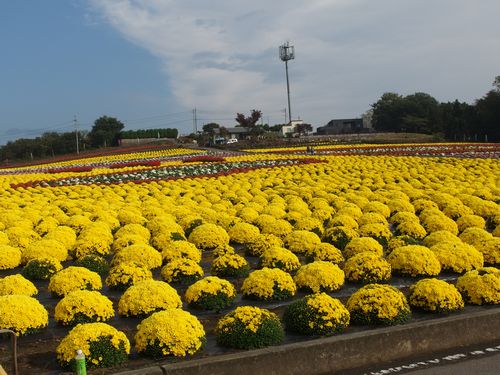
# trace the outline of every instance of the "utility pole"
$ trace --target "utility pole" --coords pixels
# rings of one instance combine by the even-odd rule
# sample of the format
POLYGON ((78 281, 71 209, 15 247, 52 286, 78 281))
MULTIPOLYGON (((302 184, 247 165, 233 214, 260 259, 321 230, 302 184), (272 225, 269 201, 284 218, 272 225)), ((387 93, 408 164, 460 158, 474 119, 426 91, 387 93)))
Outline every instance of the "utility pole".
POLYGON ((197 129, 197 111, 195 107, 192 111, 193 117, 193 128, 194 134, 197 134, 198 130, 197 129))
POLYGON ((78 124, 76 115, 74 115, 74 124, 75 128, 76 144, 76 153, 79 154, 79 137, 78 124))
POLYGON ((289 122, 291 125, 291 119, 290 96, 290 89, 288 71, 288 61, 294 59, 295 57, 294 50, 294 46, 290 46, 288 41, 286 43, 282 45, 279 47, 279 51, 280 59, 285 62, 286 74, 287 89, 288 105, 288 110, 289 122))

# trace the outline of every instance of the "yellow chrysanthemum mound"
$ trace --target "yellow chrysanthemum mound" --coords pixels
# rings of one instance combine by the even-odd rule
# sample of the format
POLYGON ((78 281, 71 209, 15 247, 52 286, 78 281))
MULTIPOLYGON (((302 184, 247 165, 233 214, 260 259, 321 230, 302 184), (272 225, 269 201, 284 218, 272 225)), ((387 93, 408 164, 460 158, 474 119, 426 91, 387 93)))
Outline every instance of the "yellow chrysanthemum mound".
POLYGON ((63 269, 62 265, 57 259, 50 257, 46 257, 44 258, 39 258, 30 260, 24 267, 22 271, 22 275, 30 280, 45 280, 49 279, 52 275, 59 271, 63 269))
POLYGON ((161 275, 164 280, 170 283, 190 284, 200 279, 204 275, 204 271, 198 263, 190 259, 177 258, 173 260, 166 265, 161 269, 161 275))
POLYGON ((236 243, 240 244, 244 244, 254 242, 256 238, 261 234, 259 228, 251 224, 243 222, 239 222, 241 223, 237 223, 230 228, 228 232, 230 239, 230 241, 236 243))
POLYGON ((448 217, 443 214, 435 214, 427 216, 423 219, 420 217, 423 226, 428 233, 431 233, 437 231, 445 230, 455 235, 459 234, 457 223, 448 217))
POLYGON ((386 218, 389 218, 391 214, 391 209, 386 204, 376 201, 371 201, 362 207, 363 214, 364 213, 373 212, 378 213, 382 215, 386 218))
POLYGON ((11 246, 20 248, 21 250, 25 249, 33 242, 37 241, 41 239, 40 235, 31 229, 20 226, 13 226, 6 229, 5 232, 8 236, 9 240, 9 245, 11 246))
POLYGON ((76 241, 77 236, 74 230, 70 227, 61 225, 49 231, 43 238, 48 239, 56 240, 62 243, 68 250, 72 249, 76 241))
POLYGON ((125 234, 115 239, 112 244, 112 249, 114 252, 118 252, 123 249, 131 245, 140 244, 148 244, 147 239, 144 238, 144 237, 137 234, 125 234))
POLYGON ((461 239, 457 236, 448 231, 440 230, 442 231, 438 231, 428 234, 423 240, 423 245, 430 248, 433 246, 442 242, 451 242, 462 243, 461 239))
POLYGON ((52 293, 58 296, 63 296, 74 290, 100 290, 102 287, 101 277, 96 273, 91 271, 86 268, 82 267, 71 266, 58 272, 51 277, 48 287, 48 290, 52 293))
POLYGON ((314 249, 315 246, 321 243, 321 240, 317 234, 309 231, 301 230, 296 230, 288 234, 284 239, 284 247, 297 254, 302 254, 310 252, 314 249))
POLYGON ((270 234, 261 234, 255 238, 252 242, 245 244, 245 250, 248 254, 256 256, 260 256, 265 250, 275 246, 282 247, 283 243, 282 239, 274 235, 270 234))
POLYGON ((484 267, 478 270, 473 270, 458 278, 456 286, 464 298, 465 302, 478 305, 487 304, 500 304, 500 270, 493 267, 484 267))
POLYGON ((2 230, 5 228, 2 228, 3 223, 0 223, 0 245, 8 245, 9 243, 9 238, 7 234, 2 230))
POLYGON ((306 255, 307 259, 311 261, 328 261, 337 264, 344 262, 344 258, 342 252, 333 245, 329 243, 325 242, 321 242, 321 243, 317 245, 310 251, 306 255))
POLYGON ((151 234, 149 230, 145 227, 139 224, 135 223, 130 223, 122 226, 114 235, 115 240, 118 239, 123 236, 133 235, 137 235, 141 237, 147 242, 151 239, 151 234))
POLYGON ((21 263, 22 257, 22 253, 20 249, 10 246, 6 244, 0 244, 0 270, 4 270, 11 269, 18 267, 21 263))
POLYGON ((429 248, 436 255, 441 265, 443 271, 448 271, 460 273, 483 267, 484 263, 483 255, 474 246, 459 242, 441 242, 429 248))
POLYGON ((19 274, 15 274, 0 279, 0 296, 5 295, 20 295, 33 296, 38 294, 38 290, 34 284, 19 274))
MULTIPOLYGON (((233 251, 225 251, 214 258, 212 262, 211 271, 214 275, 221 277, 242 277, 247 276, 250 269, 247 261, 244 257, 234 253, 234 248, 233 251)), ((222 248, 218 248, 214 250, 214 253, 220 253, 222 248)))
POLYGON ((301 264, 297 256, 292 252, 282 247, 272 247, 272 248, 265 250, 262 254, 260 258, 260 263, 262 267, 274 268, 278 268, 288 272, 294 271, 300 268, 301 264))
POLYGON ((493 266, 500 266, 500 238, 496 237, 492 237, 485 239, 479 240, 474 243, 474 247, 480 251, 483 255, 485 264, 493 266))
POLYGON ((4 296, 0 296, 0 329, 9 329, 15 331, 18 335, 22 335, 34 333, 48 325, 48 313, 44 307, 35 298, 24 295, 6 295, 4 296))
POLYGON ((190 234, 188 240, 192 243, 198 248, 205 250, 209 249, 213 249, 224 245, 229 244, 230 238, 228 234, 224 228, 215 224, 206 223, 208 224, 202 224, 196 227, 190 234))
POLYGON ((420 276, 437 276, 441 271, 441 265, 436 255, 427 247, 418 245, 407 245, 396 249, 388 255, 387 260, 391 265, 393 273, 415 277, 420 276))
POLYGON ((194 244, 185 240, 180 240, 171 242, 164 247, 161 252, 162 257, 163 261, 167 263, 180 258, 186 259, 190 259, 198 263, 202 260, 202 254, 201 250, 197 248, 194 244))
POLYGON ((56 350, 58 362, 64 367, 70 368, 74 363, 75 352, 79 349, 85 354, 87 366, 91 368, 96 367, 108 367, 116 365, 127 360, 130 350, 130 343, 125 334, 113 327, 105 323, 87 323, 85 324, 79 324, 70 331, 62 340, 56 350))
POLYGON ((209 276, 192 284, 186 291, 185 295, 185 299, 188 304, 193 307, 206 310, 212 310, 219 311, 228 307, 236 300, 236 290, 232 283, 224 279, 221 279, 215 276, 209 276))
POLYGON ((297 287, 292 277, 286 272, 276 268, 266 268, 265 268, 251 272, 247 278, 243 282, 241 290, 244 297, 258 299, 267 301, 276 300, 282 300, 287 299, 295 295, 297 287))
POLYGON ((342 226, 333 226, 335 227, 328 228, 325 232, 323 239, 324 241, 329 243, 341 250, 343 250, 349 241, 354 238, 359 237, 359 233, 354 229, 348 227, 342 226))
POLYGON ((394 232, 398 235, 407 235, 420 240, 426 237, 427 233, 424 227, 420 223, 409 220, 410 221, 404 221, 397 225, 394 232))
POLYGON ((349 215, 345 214, 338 214, 338 213, 330 219, 327 224, 327 229, 329 229, 333 227, 341 226, 346 227, 352 229, 358 229, 359 225, 355 218, 349 215))
POLYGON ((182 308, 182 303, 177 291, 168 284, 164 282, 155 280, 144 280, 133 285, 124 292, 118 303, 118 313, 123 316, 144 316, 156 311, 168 308, 182 308))
POLYGON ((151 246, 144 244, 135 244, 122 249, 115 254, 112 261, 112 265, 116 265, 120 263, 127 262, 132 262, 142 266, 151 270, 157 268, 161 267, 162 263, 162 257, 160 253, 151 246))
POLYGON ((282 318, 288 331, 309 335, 332 335, 341 331, 349 325, 350 317, 349 311, 345 307, 339 300, 331 297, 325 293, 317 293, 305 297, 293 303, 287 307, 282 318))
POLYGON ((284 331, 278 316, 266 309, 250 306, 241 306, 227 314, 218 321, 215 329, 215 333, 217 337, 217 342, 220 346, 242 349, 255 349, 280 344, 284 338, 284 331))
POLYGON ((138 325, 136 334, 134 338, 136 350, 140 353, 157 358, 164 356, 170 356, 181 357, 194 354, 201 348, 205 341, 205 332, 203 326, 196 317, 187 312, 180 309, 170 308, 163 311, 157 312, 145 319, 138 325))
POLYGON ((346 306, 350 313, 352 322, 359 324, 378 324, 389 325, 405 323, 410 319, 411 315, 410 308, 404 294, 394 287, 388 285, 378 284, 369 284, 359 289, 350 296, 347 302, 346 306))
POLYGON ((27 248, 22 251, 22 263, 24 264, 33 259, 41 258, 45 258, 49 257, 54 258, 61 262, 65 261, 68 257, 68 251, 64 245, 60 242, 56 240, 46 239, 42 239, 37 241, 32 242, 27 248))
POLYGON ((344 267, 345 276, 350 282, 373 283, 385 282, 391 278, 391 265, 381 256, 373 252, 362 252, 353 256, 346 261, 344 267))
POLYGON ((383 246, 379 242, 374 239, 370 237, 360 237, 351 239, 344 249, 343 253, 346 258, 349 258, 357 254, 364 252, 373 252, 379 256, 383 256, 383 246))
POLYGON ((389 226, 383 224, 375 223, 373 224, 366 224, 359 227, 358 232, 360 237, 370 237, 376 240, 384 247, 386 247, 389 241, 392 236, 392 232, 390 231, 389 226))
POLYGON ((343 286, 345 279, 344 273, 337 265, 330 262, 322 261, 317 261, 304 265, 298 270, 294 280, 298 288, 311 291, 315 293, 322 292, 331 292, 339 290, 343 286))
POLYGON ((107 321, 114 317, 115 314, 111 300, 97 291, 78 290, 69 293, 56 304, 54 315, 55 320, 64 325, 75 325, 80 323, 103 322, 107 321))
POLYGON ((475 215, 464 215, 459 218, 456 222, 460 233, 464 231, 466 229, 471 227, 475 227, 483 229, 485 228, 486 222, 481 216, 475 215))
POLYGON ((453 285, 441 280, 433 278, 429 278, 420 280, 409 288, 409 295, 408 299, 410 306, 432 312, 442 313, 446 313, 460 309, 464 307, 464 303, 461 295, 457 289, 453 285))
POLYGON ((105 280, 107 286, 112 289, 124 290, 140 281, 152 279, 152 273, 149 269, 142 266, 138 264, 131 262, 122 262, 115 266, 110 269, 109 274, 105 280))

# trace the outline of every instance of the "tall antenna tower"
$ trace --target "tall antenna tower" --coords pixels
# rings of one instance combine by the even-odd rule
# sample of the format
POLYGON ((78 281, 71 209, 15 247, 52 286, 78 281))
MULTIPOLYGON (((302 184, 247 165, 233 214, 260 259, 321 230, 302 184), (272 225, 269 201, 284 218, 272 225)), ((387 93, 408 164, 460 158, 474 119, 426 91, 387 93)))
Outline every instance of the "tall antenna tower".
POLYGON ((279 55, 281 60, 285 62, 286 74, 287 89, 288 105, 288 109, 289 123, 291 123, 291 119, 290 96, 290 89, 288 71, 288 62, 289 60, 293 60, 295 58, 294 47, 289 45, 289 42, 285 43, 279 47, 279 55))

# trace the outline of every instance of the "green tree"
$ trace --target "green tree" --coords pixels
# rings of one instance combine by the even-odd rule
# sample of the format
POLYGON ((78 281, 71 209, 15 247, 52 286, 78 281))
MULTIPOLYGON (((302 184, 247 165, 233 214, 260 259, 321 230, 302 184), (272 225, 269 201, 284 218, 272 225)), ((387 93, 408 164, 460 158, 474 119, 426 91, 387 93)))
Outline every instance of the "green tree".
POLYGON ((490 91, 482 98, 476 101, 476 105, 479 121, 474 133, 482 140, 486 139, 492 142, 496 142, 500 141, 500 86, 496 86, 500 81, 500 76, 495 78, 494 86, 497 88, 490 91))
POLYGON ((112 146, 117 146, 121 130, 124 128, 124 124, 115 118, 114 117, 102 116, 95 121, 93 126, 91 130, 88 134, 91 147, 112 146))
POLYGON ((256 126, 257 122, 261 119, 262 115, 262 111, 253 109, 249 117, 246 117, 245 115, 241 113, 237 113, 236 117, 235 119, 238 124, 237 126, 252 128, 256 126))
POLYGON ((381 98, 376 103, 372 104, 373 114, 372 123, 375 130, 382 131, 397 132, 401 130, 401 125, 404 114, 404 100, 402 96, 396 93, 387 92, 383 94, 381 98))

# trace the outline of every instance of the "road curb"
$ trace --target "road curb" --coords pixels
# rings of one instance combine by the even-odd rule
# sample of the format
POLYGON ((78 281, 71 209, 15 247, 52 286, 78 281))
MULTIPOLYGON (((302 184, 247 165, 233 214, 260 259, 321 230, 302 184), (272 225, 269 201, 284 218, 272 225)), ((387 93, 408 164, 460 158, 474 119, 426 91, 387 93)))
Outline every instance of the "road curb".
POLYGON ((235 375, 254 375, 259 374, 272 375, 285 374, 289 375, 320 374, 333 374, 355 368, 373 366, 410 357, 461 347, 500 341, 500 308, 488 308, 487 310, 403 325, 347 334, 256 350, 197 359, 123 372, 115 375, 235 375))

